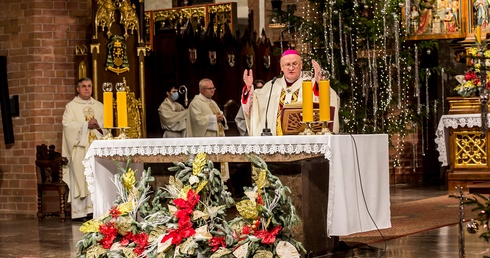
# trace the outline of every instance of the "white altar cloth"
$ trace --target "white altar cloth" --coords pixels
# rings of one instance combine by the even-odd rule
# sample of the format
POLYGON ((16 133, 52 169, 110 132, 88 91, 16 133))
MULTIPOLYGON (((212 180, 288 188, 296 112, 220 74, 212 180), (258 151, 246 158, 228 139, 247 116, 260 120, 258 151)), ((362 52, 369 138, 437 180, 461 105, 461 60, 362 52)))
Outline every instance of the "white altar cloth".
POLYGON ((113 140, 99 140, 92 143, 83 162, 85 167, 85 173, 94 206, 94 217, 98 217, 107 212, 116 198, 117 191, 112 181, 114 175, 118 173, 114 162, 109 159, 114 156, 124 157, 135 155, 149 156, 176 155, 189 153, 194 154, 203 151, 209 154, 234 154, 239 155, 255 153, 259 155, 276 154, 288 155, 301 154, 321 154, 330 161, 330 173, 328 203, 325 208, 327 215, 327 231, 329 236, 341 236, 361 232, 391 227, 390 214, 389 169, 388 135, 384 134, 375 135, 338 135, 304 136, 237 137, 197 138, 164 138, 113 140))
MULTIPOLYGON (((449 144, 448 129, 451 128, 455 129, 459 127, 466 127, 470 128, 477 127, 481 127, 481 114, 454 114, 450 115, 445 115, 441 116, 436 132, 436 137, 435 141, 437 145, 437 149, 439 153, 439 161, 441 162, 441 166, 447 166, 449 160, 449 150, 448 152, 449 144)), ((487 118, 490 119, 490 114, 487 118)))

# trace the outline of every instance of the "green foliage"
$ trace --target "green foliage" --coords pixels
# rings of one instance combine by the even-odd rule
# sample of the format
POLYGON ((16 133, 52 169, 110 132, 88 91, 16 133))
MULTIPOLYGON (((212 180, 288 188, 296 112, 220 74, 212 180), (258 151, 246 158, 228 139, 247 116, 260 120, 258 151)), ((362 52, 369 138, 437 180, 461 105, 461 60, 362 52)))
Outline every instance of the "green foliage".
MULTIPOLYGON (((287 24, 283 33, 296 33, 302 40, 301 44, 309 49, 303 55, 303 68, 307 70, 311 69, 311 59, 317 60, 331 75, 331 87, 339 94, 341 101, 340 115, 341 131, 352 133, 378 133, 399 134, 403 137, 412 132, 421 120, 421 114, 414 105, 415 80, 419 80, 418 86, 423 85, 426 77, 425 69, 420 69, 419 75, 415 76, 414 71, 416 66, 414 56, 430 49, 434 51, 438 49, 437 41, 417 41, 418 53, 414 53, 413 42, 405 42, 405 33, 401 20, 401 7, 406 2, 401 0, 375 1, 376 0, 358 1, 340 0, 336 1, 318 0, 310 0, 310 15, 304 18, 290 9, 275 14, 281 22, 287 24), (310 17, 315 13, 317 17, 310 17)), ((440 74, 440 67, 430 69, 431 75, 440 74)))

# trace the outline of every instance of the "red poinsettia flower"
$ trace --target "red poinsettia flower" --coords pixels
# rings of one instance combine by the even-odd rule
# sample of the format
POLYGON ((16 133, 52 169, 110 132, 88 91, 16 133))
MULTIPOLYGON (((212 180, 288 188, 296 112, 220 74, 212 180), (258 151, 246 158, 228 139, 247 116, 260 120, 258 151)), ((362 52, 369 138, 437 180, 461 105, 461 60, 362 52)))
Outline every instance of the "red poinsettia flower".
POLYGON ((130 232, 124 236, 122 240, 121 238, 120 244, 125 247, 125 246, 129 245, 129 244, 131 240, 133 235, 132 236, 132 232, 130 232))
POLYGON ((247 235, 251 233, 251 230, 249 226, 247 225, 245 225, 242 229, 242 234, 247 235))
POLYGON ((107 224, 103 224, 99 227, 99 231, 104 235, 104 238, 100 240, 100 242, 103 246, 105 249, 109 249, 112 245, 114 240, 116 237, 118 233, 118 231, 115 227, 114 223, 111 222, 107 224))
POLYGON ((181 243, 183 239, 187 238, 194 235, 195 231, 192 227, 192 222, 188 221, 188 222, 181 225, 176 229, 170 229, 168 234, 163 238, 161 242, 163 243, 169 239, 172 239, 172 244, 173 244, 177 245, 181 243))
POLYGON ((468 81, 472 81, 476 79, 477 77, 477 75, 475 71, 470 70, 470 72, 469 70, 466 74, 465 72, 465 80, 468 81))
POLYGON ((113 218, 117 218, 121 213, 117 208, 117 206, 115 206, 111 208, 109 212, 112 217, 113 218))
POLYGON ((200 198, 201 197, 192 190, 189 190, 187 195, 187 199, 180 198, 176 199, 172 202, 176 205, 178 209, 175 215, 179 220, 188 220, 192 214, 195 207, 199 201, 200 198))
POLYGON ((218 236, 220 237, 214 236, 208 241, 209 246, 212 247, 211 250, 211 252, 214 252, 218 250, 220 246, 221 247, 226 248, 226 245, 224 236, 218 236))
POLYGON ((132 238, 133 242, 137 245, 133 250, 134 253, 138 255, 141 255, 145 250, 145 249, 148 245, 148 240, 149 236, 144 232, 136 234, 132 238))
POLYGON ((277 234, 279 233, 282 228, 281 226, 276 226, 273 230, 269 231, 265 230, 258 230, 255 232, 255 236, 258 238, 262 239, 261 243, 266 244, 271 244, 275 242, 277 234))

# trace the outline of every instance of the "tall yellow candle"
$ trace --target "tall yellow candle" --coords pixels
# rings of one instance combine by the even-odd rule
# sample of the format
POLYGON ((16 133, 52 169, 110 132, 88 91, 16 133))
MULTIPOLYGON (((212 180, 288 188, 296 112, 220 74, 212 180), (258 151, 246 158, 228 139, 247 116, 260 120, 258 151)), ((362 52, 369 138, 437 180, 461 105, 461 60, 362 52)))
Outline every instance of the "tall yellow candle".
POLYGON ((303 81, 302 84, 302 104, 303 118, 303 122, 313 122, 313 100, 312 85, 312 81, 303 81))
POLYGON ((330 121, 330 81, 325 79, 321 79, 319 83, 319 100, 320 118, 319 116, 320 121, 330 121))
POLYGON ((104 112, 103 116, 104 126, 105 128, 109 128, 113 127, 113 93, 111 92, 103 92, 103 102, 104 112))
POLYGON ((478 43, 481 43, 481 26, 477 26, 476 29, 476 36, 475 36, 478 43))
POLYGON ((126 127, 128 126, 127 111, 127 105, 126 92, 124 91, 119 91, 115 94, 117 94, 117 105, 118 127, 121 128, 126 127))

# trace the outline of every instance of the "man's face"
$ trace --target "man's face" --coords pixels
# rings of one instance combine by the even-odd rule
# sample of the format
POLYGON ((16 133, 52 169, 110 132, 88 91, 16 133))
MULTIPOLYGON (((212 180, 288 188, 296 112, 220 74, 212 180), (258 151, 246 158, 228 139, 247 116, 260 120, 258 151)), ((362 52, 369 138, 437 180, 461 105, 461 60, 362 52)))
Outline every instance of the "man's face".
POLYGON ((281 66, 281 70, 287 80, 287 81, 292 82, 298 79, 302 69, 302 64, 300 56, 294 54, 290 54, 282 57, 280 62, 281 66))
POLYGON ((171 100, 173 100, 172 97, 172 96, 175 92, 179 92, 178 91, 176 88, 172 88, 170 92, 167 91, 166 93, 168 98, 171 100))
POLYGON ((216 89, 212 81, 206 81, 200 91, 201 94, 207 98, 211 99, 212 98, 214 94, 216 89))
POLYGON ((80 98, 84 100, 89 100, 92 94, 92 83, 90 80, 86 80, 79 83, 76 88, 80 98))

